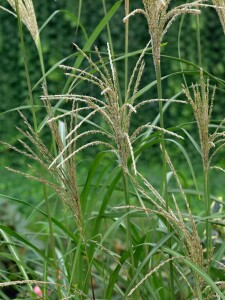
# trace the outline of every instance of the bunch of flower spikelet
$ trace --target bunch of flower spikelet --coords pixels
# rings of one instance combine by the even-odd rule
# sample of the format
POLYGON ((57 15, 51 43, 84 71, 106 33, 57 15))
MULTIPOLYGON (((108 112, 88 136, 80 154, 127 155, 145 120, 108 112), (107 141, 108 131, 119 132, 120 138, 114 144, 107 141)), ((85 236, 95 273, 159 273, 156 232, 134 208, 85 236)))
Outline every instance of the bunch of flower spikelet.
MULTIPOLYGON (((67 66, 61 66, 64 70, 71 71, 67 75, 79 80, 83 80, 95 85, 100 89, 100 98, 93 97, 85 95, 68 94, 64 95, 44 96, 41 98, 49 101, 63 99, 77 103, 76 108, 64 114, 49 119, 49 125, 52 122, 72 114, 77 114, 84 110, 91 111, 67 134, 66 139, 72 139, 55 159, 51 163, 50 168, 57 164, 58 168, 71 157, 88 147, 98 145, 104 145, 116 154, 123 169, 127 172, 128 164, 128 159, 131 158, 134 172, 136 175, 136 166, 133 148, 133 144, 142 131, 149 128, 161 130, 174 136, 179 137, 174 133, 148 123, 140 126, 130 134, 131 115, 136 114, 139 108, 146 104, 158 101, 166 101, 166 99, 155 99, 145 100, 135 105, 135 101, 139 85, 144 69, 144 64, 143 57, 148 45, 147 45, 136 64, 130 79, 126 94, 125 101, 121 104, 119 97, 117 72, 112 59, 110 48, 108 43, 107 47, 110 70, 109 71, 104 60, 95 46, 95 48, 99 61, 98 65, 91 59, 76 45, 75 45, 78 50, 86 59, 93 69, 93 72, 89 72, 79 69, 67 66), (78 130, 80 129, 82 124, 86 122, 97 113, 100 113, 108 128, 94 129, 84 131, 78 134, 78 130), (61 155, 65 154, 68 148, 72 143, 76 143, 81 137, 92 135, 104 136, 104 140, 100 139, 94 140, 79 147, 62 161, 58 162, 61 155), (85 107, 78 107, 78 103, 85 104, 85 107)), ((186 103, 184 101, 174 100, 169 101, 186 103)))
MULTIPOLYGON (((19 16, 21 20, 27 28, 31 35, 36 45, 37 45, 39 37, 39 32, 36 17, 32 0, 7 0, 7 1, 14 10, 19 16)), ((2 9, 6 10, 4 7, 0 6, 2 9)), ((11 12, 7 10, 8 12, 13 13, 11 12)))
POLYGON ((164 36, 172 24, 176 17, 182 14, 200 14, 201 11, 196 8, 204 4, 201 3, 206 1, 199 0, 177 6, 168 11, 168 8, 171 1, 169 0, 142 0, 145 9, 136 9, 124 18, 124 22, 131 16, 135 15, 137 13, 141 13, 146 17, 148 24, 149 32, 151 39, 153 58, 155 65, 160 58, 160 45, 164 36))
MULTIPOLYGON (((181 195, 184 201, 187 211, 189 222, 189 224, 186 223, 186 219, 182 213, 180 209, 176 199, 172 193, 172 198, 174 205, 175 209, 167 208, 165 200, 151 184, 151 183, 138 172, 136 177, 130 176, 130 177, 138 191, 139 191, 146 200, 147 198, 154 207, 151 209, 145 207, 127 206, 116 207, 116 209, 133 209, 147 213, 152 213, 165 219, 171 227, 180 241, 183 253, 190 258, 192 262, 203 270, 206 270, 207 267, 205 262, 203 248, 201 244, 201 240, 198 233, 195 220, 193 216, 185 193, 183 189, 177 174, 174 166, 169 156, 166 151, 166 159, 169 166, 176 181, 181 195)), ((155 267, 130 291, 129 296, 134 293, 134 292, 143 282, 145 280, 166 263, 167 263, 171 260, 178 259, 182 258, 182 255, 171 257, 165 257, 165 260, 155 267)), ((197 280, 197 285, 203 289, 204 287, 202 278, 197 274, 193 274, 197 280)), ((195 288, 192 292, 197 295, 195 288)), ((192 290, 190 283, 187 283, 192 290)))
POLYGON ((213 2, 215 6, 219 16, 221 24, 223 28, 225 34, 225 1, 223 0, 213 0, 213 2))
POLYGON ((200 86, 197 84, 192 84, 192 94, 187 87, 183 86, 183 90, 188 100, 192 107, 198 128, 200 142, 201 148, 201 152, 204 170, 207 171, 211 168, 216 168, 222 170, 220 167, 211 166, 212 160, 218 152, 225 144, 225 132, 222 130, 225 120, 224 118, 212 134, 209 132, 209 128, 211 120, 211 117, 213 110, 214 99, 216 90, 216 86, 214 86, 211 98, 209 92, 210 87, 209 80, 205 83, 203 72, 201 69, 200 74, 200 86))
MULTIPOLYGON (((24 115, 19 112, 24 121, 25 125, 27 126, 27 130, 25 131, 17 127, 18 131, 23 135, 23 139, 19 139, 20 147, 16 147, 3 142, 1 144, 5 145, 11 149, 23 155, 30 160, 36 162, 34 168, 30 163, 28 166, 32 172, 26 173, 10 168, 6 168, 10 171, 18 173, 28 178, 42 183, 50 187, 66 206, 71 210, 77 226, 80 231, 82 238, 84 238, 83 229, 83 224, 78 189, 76 179, 76 175, 75 160, 74 156, 70 156, 70 159, 65 162, 64 164, 57 168, 54 166, 49 170, 49 166, 54 159, 51 153, 34 130, 24 115), (38 171, 37 163, 42 167, 38 171), (29 141, 25 143, 24 138, 29 141)), ((57 122, 51 121, 50 128, 59 150, 62 152, 64 146, 62 138, 60 135, 57 122)), ((49 102, 45 100, 45 104, 47 111, 49 117, 53 115, 53 110, 49 102)), ((74 151, 74 146, 72 145, 67 149, 68 155, 74 151)), ((71 115, 70 129, 71 127, 72 129, 74 120, 73 116, 71 115)), ((65 158, 62 153, 62 159, 65 158)))

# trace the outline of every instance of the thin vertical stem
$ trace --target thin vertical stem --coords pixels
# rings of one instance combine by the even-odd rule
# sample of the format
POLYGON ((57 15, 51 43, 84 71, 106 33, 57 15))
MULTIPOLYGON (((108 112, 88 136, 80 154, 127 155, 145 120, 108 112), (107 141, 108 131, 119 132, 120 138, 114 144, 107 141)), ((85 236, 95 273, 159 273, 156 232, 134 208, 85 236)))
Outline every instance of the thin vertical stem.
MULTIPOLYGON (((166 164, 165 145, 164 133, 162 130, 161 135, 161 141, 163 166, 163 174, 162 179, 163 177, 162 190, 162 194, 165 198, 166 202, 166 208, 168 211, 169 206, 168 199, 168 191, 166 175, 166 168, 167 162, 166 164)), ((163 128, 164 128, 164 123, 163 108, 161 98, 162 100, 162 92, 161 73, 161 69, 160 60, 157 60, 156 64, 156 68, 157 86, 157 90, 159 102, 159 106, 160 122, 160 127, 163 128)))
MULTIPOLYGON (((212 227, 210 222, 209 219, 211 215, 211 208, 209 186, 209 174, 208 167, 206 167, 203 163, 203 169, 204 175, 203 173, 204 179, 204 195, 205 207, 205 211, 206 225, 205 223, 206 229, 206 246, 207 252, 206 256, 209 262, 212 252, 212 227)), ((200 22, 199 15, 196 15, 196 32, 197 38, 198 58, 198 63, 201 68, 202 66, 202 62, 201 43, 200 24, 200 22)), ((202 94, 202 96, 204 100, 204 96, 202 94)))
MULTIPOLYGON (((181 18, 178 34, 178 56, 180 60, 181 58, 181 32, 185 16, 185 14, 183 14, 181 18)), ((184 63, 180 62, 181 72, 182 70, 182 75, 184 83, 185 86, 188 87, 184 72, 183 64, 184 63)))
MULTIPOLYGON (((107 21, 107 25, 106 25, 108 37, 111 51, 112 59, 114 59, 115 55, 113 44, 111 32, 110 27, 108 22, 107 21)), ((122 99, 120 87, 118 77, 116 77, 117 84, 118 88, 118 91, 119 101, 122 106, 122 99)), ((105 0, 102 0, 103 8, 105 16, 107 14, 107 10, 105 0)), ((115 69, 117 69, 116 66, 117 65, 114 65, 115 69)))
MULTIPOLYGON (((131 270, 130 276, 132 278, 135 272, 134 261, 133 249, 132 244, 131 225, 129 213, 126 218, 126 239, 127 251, 130 251, 131 270)), ((127 175, 124 170, 123 173, 123 186, 125 198, 125 202, 128 207, 130 204, 129 194, 128 187, 128 180, 127 175)), ((136 293, 134 293, 134 299, 138 299, 136 293)), ((128 214, 129 212, 129 207, 127 210, 128 214)))
MULTIPOLYGON (((163 169, 162 180, 163 178, 162 187, 162 194, 165 199, 166 203, 166 208, 167 212, 169 210, 168 191, 167 179, 166 175, 167 171, 166 152, 165 145, 164 133, 162 130, 161 137, 162 157, 163 169)), ((161 98, 162 100, 162 85, 161 72, 161 68, 160 59, 159 59, 155 62, 156 64, 156 68, 157 90, 159 102, 160 125, 161 128, 164 128, 164 123, 163 108, 161 98)), ((175 299, 174 286, 174 278, 173 263, 171 260, 169 264, 170 268, 170 288, 171 300, 175 299)), ((171 229, 168 223, 167 222, 168 233, 171 229)), ((168 241, 169 245, 168 245, 171 249, 171 240, 168 241)))
MULTIPOLYGON (((18 0, 15 1, 16 6, 16 10, 17 14, 19 31, 21 43, 21 49, 24 61, 25 71, 28 89, 29 97, 29 101, 31 108, 35 133, 38 135, 38 127, 36 113, 34 105, 33 95, 32 90, 30 77, 29 72, 29 66, 27 58, 26 49, 24 39, 22 24, 20 17, 19 11, 18 0)), ((57 266, 57 259, 55 250, 54 235, 52 223, 51 218, 51 213, 49 200, 46 187, 43 183, 43 187, 44 199, 45 199, 48 218, 50 237, 50 242, 52 250, 54 262, 57 266)), ((41 48, 38 51, 41 63, 41 67, 43 76, 45 76, 44 66, 41 48)), ((61 298, 61 292, 59 286, 58 287, 58 294, 61 298)), ((58 276, 58 271, 56 269, 56 281, 58 276)), ((42 171, 43 173, 43 168, 42 171)))
POLYGON ((201 68, 202 66, 202 60, 201 45, 201 41, 200 26, 200 19, 198 13, 196 16, 196 29, 197 41, 198 57, 198 63, 201 68))
POLYGON ((204 191, 205 209, 206 227, 206 241, 207 257, 208 261, 210 259, 212 251, 212 228, 209 219, 211 215, 210 199, 209 186, 209 176, 208 171, 206 168, 204 171, 204 191))
MULTIPOLYGON (((128 84, 128 58, 129 44, 129 18, 127 18, 125 24, 125 80, 125 101, 127 100, 126 97, 127 88, 128 84)), ((130 5, 129 0, 125 0, 125 15, 126 17, 129 13, 129 7, 130 5)))
MULTIPOLYGON (((91 269, 91 263, 89 257, 88 251, 87 248, 87 244, 85 240, 84 243, 85 253, 87 264, 87 275, 85 279, 84 286, 85 293, 86 292, 88 292, 89 284, 90 281, 90 285, 92 296, 92 300, 95 300, 95 292, 94 287, 92 274, 91 269)), ((82 298, 83 300, 83 297, 82 298)))

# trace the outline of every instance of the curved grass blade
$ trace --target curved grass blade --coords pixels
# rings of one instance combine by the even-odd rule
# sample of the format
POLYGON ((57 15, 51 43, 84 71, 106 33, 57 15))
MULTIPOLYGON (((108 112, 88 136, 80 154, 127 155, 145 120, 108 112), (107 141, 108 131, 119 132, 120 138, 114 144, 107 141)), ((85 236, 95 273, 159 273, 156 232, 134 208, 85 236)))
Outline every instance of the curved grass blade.
MULTIPOLYGON (((214 281, 210 278, 208 274, 193 263, 189 258, 185 257, 180 257, 180 259, 184 261, 184 263, 188 266, 200 276, 212 289, 216 294, 222 298, 219 299, 224 300, 225 300, 225 296, 217 286, 214 281)), ((167 253, 172 255, 173 257, 180 256, 180 254, 174 250, 169 248, 163 247, 163 251, 167 253)))
POLYGON ((72 21, 73 21, 78 25, 76 26, 80 27, 84 35, 86 41, 87 39, 88 41, 88 36, 86 31, 84 27, 80 21, 79 18, 77 18, 74 14, 67 10, 57 10, 55 11, 54 11, 44 23, 39 30, 39 32, 40 34, 43 29, 44 31, 44 29, 48 24, 57 14, 61 13, 65 14, 70 17, 72 21))
POLYGON ((152 256, 174 235, 174 232, 170 232, 161 239, 153 248, 146 257, 141 263, 137 269, 135 274, 133 278, 132 279, 131 283, 129 285, 125 294, 127 296, 129 293, 131 289, 138 277, 141 273, 141 271, 144 267, 149 261, 152 256))
POLYGON ((201 155, 201 150, 199 146, 193 138, 187 131, 186 129, 185 131, 185 129, 181 127, 181 129, 186 135, 192 143, 200 155, 201 155))
MULTIPOLYGON (((59 221, 53 217, 51 217, 52 222, 59 228, 69 236, 73 241, 77 243, 78 239, 78 237, 65 226, 59 221)), ((5 198, 14 202, 21 203, 19 204, 25 205, 32 208, 36 211, 38 212, 47 218, 49 216, 46 213, 35 206, 34 206, 31 204, 21 200, 8 196, 1 194, 0 195, 1 197, 5 198)))
MULTIPOLYGON (((7 227, 5 226, 2 227, 0 224, 0 232, 3 237, 7 243, 11 254, 14 259, 12 259, 16 262, 19 269, 25 280, 29 280, 29 278, 26 271, 24 266, 24 262, 21 259, 21 258, 17 252, 16 248, 13 244, 10 238, 7 233, 7 230, 3 227, 7 227)), ((33 291, 33 289, 31 285, 29 283, 28 285, 30 291, 33 291)), ((9 230, 8 234, 11 235, 12 235, 9 230)))
MULTIPOLYGON (((162 57, 176 61, 187 65, 192 66, 196 69, 200 70, 201 67, 198 65, 191 62, 187 60, 171 56, 165 55, 161 55, 162 57)), ((210 79, 211 78, 220 84, 224 86, 225 86, 225 80, 223 80, 213 75, 207 71, 205 70, 203 70, 203 75, 207 75, 210 79)), ((199 75, 199 70, 198 73, 199 75)))
POLYGON ((169 139, 165 139, 168 141, 170 141, 176 144, 183 154, 188 164, 190 171, 192 175, 193 181, 195 185, 198 195, 200 195, 200 191, 199 190, 197 181, 194 170, 191 160, 187 152, 183 146, 178 142, 175 140, 169 139))
POLYGON ((14 231, 10 228, 6 226, 0 224, 0 228, 1 232, 5 233, 15 238, 23 244, 27 246, 33 250, 34 250, 34 252, 38 254, 43 258, 46 260, 52 265, 53 263, 42 251, 32 244, 27 240, 24 238, 19 234, 14 231))
MULTIPOLYGON (((99 23, 93 31, 90 37, 89 37, 82 50, 85 52, 90 50, 91 47, 99 35, 110 20, 119 8, 122 2, 121 0, 116 2, 99 23)), ((79 53, 74 65, 75 68, 79 68, 79 67, 84 59, 83 55, 79 53)), ((72 77, 69 77, 64 88, 62 94, 66 93, 70 91, 70 85, 72 81, 72 77)), ((46 117, 41 123, 39 126, 39 132, 42 130, 46 123, 48 119, 48 117, 46 117)), ((61 105, 62 101, 61 99, 54 107, 53 109, 54 111, 61 105)))
MULTIPOLYGON (((86 181, 84 185, 80 196, 83 213, 86 211, 86 206, 89 193, 92 186, 92 182, 98 169, 101 162, 105 155, 108 154, 108 151, 104 151, 97 154, 97 155, 89 167, 88 175, 86 181)), ((90 212, 90 207, 88 209, 90 212)), ((93 200, 92 198, 92 202, 94 202, 93 200)))

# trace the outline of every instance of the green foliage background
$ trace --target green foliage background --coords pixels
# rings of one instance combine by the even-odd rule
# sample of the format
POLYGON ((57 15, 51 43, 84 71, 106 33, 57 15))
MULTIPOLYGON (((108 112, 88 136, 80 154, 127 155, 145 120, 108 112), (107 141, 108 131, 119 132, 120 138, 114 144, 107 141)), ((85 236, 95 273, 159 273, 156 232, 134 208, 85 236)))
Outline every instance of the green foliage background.
MULTIPOLYGON (((22 124, 17 112, 18 107, 29 116, 27 86, 21 52, 16 18, 1 10, 0 11, 0 118, 0 136, 2 140, 15 144, 19 136, 15 127, 22 124)), ((79 1, 69 0, 47 1, 39 0, 34 2, 39 29, 52 13, 59 11, 41 33, 44 59, 47 70, 59 61, 75 52, 73 45, 74 42, 82 47, 86 38, 80 26, 76 23, 79 13, 79 1)), ((203 68, 217 77, 225 79, 225 38, 216 13, 213 9, 203 9, 200 19, 203 63, 203 68)), ((0 186, 3 193, 7 190, 13 190, 13 195, 20 193, 25 196, 29 191, 25 192, 23 188, 24 179, 12 174, 8 174, 2 167, 8 165, 19 165, 25 167, 24 158, 12 153, 4 147, 0 146, 1 156, 1 171, 5 179, 1 181, 0 186), (17 183, 13 189, 10 188, 14 179, 17 183)), ((181 58, 198 64, 196 36, 196 21, 194 16, 185 16, 181 30, 181 58)), ((104 16, 103 1, 84 0, 81 9, 80 22, 89 37, 93 30, 104 16)), ((130 19, 129 38, 129 52, 135 51, 144 48, 149 38, 146 19, 141 15, 136 15, 130 19)), ((123 4, 110 22, 110 29, 114 47, 115 55, 124 54, 124 24, 122 20, 124 16, 124 7, 123 4)), ((41 77, 39 61, 34 43, 24 26, 29 62, 29 66, 33 87, 41 77)), ((170 29, 164 41, 167 44, 163 46, 162 54, 178 58, 178 38, 177 33, 181 25, 182 18, 178 18, 170 29)), ((166 127, 172 126, 190 121, 192 117, 191 111, 186 107, 181 109, 177 106, 171 106, 166 115, 166 127)), ((62 70, 58 69, 48 77, 48 88, 50 93, 55 94, 61 93, 66 80, 62 70)), ((164 97, 169 98, 181 91, 182 76, 174 75, 163 82, 164 97)), ((162 57, 162 76, 180 71, 180 63, 172 59, 162 57)), ((146 57, 146 74, 151 74, 143 77, 142 87, 155 79, 154 68, 151 57, 146 57)), ((40 121, 44 118, 45 111, 41 108, 42 103, 39 98, 42 93, 40 84, 35 89, 34 95, 40 121)), ((106 27, 95 43, 101 51, 105 52, 108 39, 106 27)), ((136 123, 141 118, 153 120, 158 112, 157 104, 150 110, 143 111, 138 116, 136 123)), ((225 100, 223 93, 217 92, 218 105, 215 104, 215 117, 222 118, 223 111, 219 108, 225 100)), ((120 85, 123 93, 124 79, 124 65, 120 62, 117 67, 120 78, 120 85)), ((131 1, 130 11, 142 5, 140 1, 131 1)), ((156 95, 156 89, 152 89, 144 96, 153 99, 156 95)), ((107 11, 114 4, 115 0, 105 0, 107 11)), ((137 57, 135 56, 129 59, 129 68, 132 69, 137 57)), ((193 75, 187 77, 189 83, 195 82, 198 77, 193 75)), ((42 138, 50 143, 50 138, 44 130, 42 138)), ((193 67, 183 64, 184 70, 193 71, 193 67)), ((0 5, 10 8, 5 1, 1 0, 0 5)), ((177 0, 175 5, 184 2, 177 0)), ((70 65, 70 59, 66 62, 70 65)))

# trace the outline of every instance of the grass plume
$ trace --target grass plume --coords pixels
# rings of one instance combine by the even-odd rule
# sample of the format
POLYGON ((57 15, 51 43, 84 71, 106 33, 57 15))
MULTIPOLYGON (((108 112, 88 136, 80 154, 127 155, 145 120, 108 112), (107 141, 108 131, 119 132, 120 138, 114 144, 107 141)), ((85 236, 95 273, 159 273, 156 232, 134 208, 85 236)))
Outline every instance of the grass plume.
POLYGON ((225 34, 225 4, 224 0, 213 0, 213 4, 214 4, 216 9, 219 16, 220 21, 223 28, 225 34))
POLYGON ((16 12, 20 15, 21 20, 27 28, 31 35, 36 45, 39 38, 39 32, 36 17, 32 0, 7 0, 7 1, 14 10, 16 12), (17 6, 18 8, 18 12, 17 11, 17 6))
POLYGON ((200 86, 197 84, 191 86, 192 94, 187 87, 183 86, 184 92, 188 100, 192 107, 196 121, 198 129, 199 137, 201 148, 201 154, 203 167, 204 189, 205 206, 206 228, 206 233, 207 255, 208 260, 210 260, 213 251, 212 246, 212 227, 209 218, 211 218, 211 209, 210 211, 211 203, 209 187, 209 169, 214 167, 211 164, 212 160, 221 148, 225 147, 225 133, 222 129, 225 120, 224 118, 214 131, 215 132, 210 133, 209 128, 211 122, 211 118, 213 110, 214 99, 216 90, 215 85, 210 100, 210 96, 209 89, 210 89, 209 80, 205 83, 203 71, 201 68, 200 73, 200 86))
POLYGON ((214 132, 210 133, 209 128, 211 122, 211 118, 213 110, 214 98, 215 98, 216 86, 214 86, 211 97, 209 92, 210 88, 209 79, 205 83, 203 71, 201 68, 200 75, 200 84, 192 84, 191 89, 192 93, 188 87, 183 86, 183 90, 193 110, 197 125, 199 134, 199 138, 201 147, 201 152, 204 171, 208 171, 211 166, 212 160, 218 152, 225 144, 225 132, 222 130, 225 119, 223 119, 217 127, 214 132))
MULTIPOLYGON (((165 99, 154 99, 146 100, 135 105, 135 95, 137 94, 139 85, 144 69, 144 64, 143 57, 148 45, 146 47, 137 62, 129 81, 126 95, 126 99, 122 105, 120 104, 117 83, 117 78, 116 69, 113 62, 108 43, 107 48, 110 71, 104 61, 97 48, 95 48, 100 64, 100 66, 91 59, 77 46, 78 51, 84 56, 96 73, 95 75, 86 71, 63 65, 60 67, 67 71, 66 75, 76 79, 86 81, 96 86, 100 89, 100 97, 97 98, 85 95, 77 95, 71 94, 65 95, 43 96, 41 99, 51 101, 61 99, 87 105, 84 107, 79 107, 64 114, 49 118, 48 124, 56 120, 71 114, 77 113, 82 110, 91 110, 68 134, 66 138, 70 140, 64 148, 51 164, 50 169, 56 162, 59 167, 71 157, 86 148, 97 145, 103 145, 110 149, 116 153, 123 169, 127 172, 128 164, 128 159, 131 158, 135 175, 137 171, 133 149, 133 144, 142 131, 150 128, 159 130, 177 137, 181 137, 177 134, 148 123, 140 126, 130 133, 131 118, 137 111, 143 105, 159 101, 168 101, 165 99), (108 129, 94 130, 90 130, 77 134, 83 123, 86 122, 97 113, 100 114, 108 126, 108 129), (77 142, 82 136, 95 135, 104 136, 107 140, 95 140, 78 148, 68 156, 65 157, 63 161, 57 163, 61 155, 65 153, 72 143, 77 142)), ((176 102, 186 103, 184 101, 172 100, 176 102)))
POLYGON ((179 15, 184 14, 198 14, 201 12, 199 9, 195 9, 203 2, 201 1, 195 1, 191 3, 183 4, 174 8, 169 11, 168 10, 169 5, 171 1, 169 0, 142 0, 145 9, 137 9, 132 12, 124 18, 124 22, 128 18, 138 13, 142 14, 146 17, 148 24, 149 32, 151 39, 152 48, 154 64, 160 59, 160 45, 162 41, 164 36, 174 21, 179 15))
MULTIPOLYGON (((35 169, 28 163, 28 166, 32 172, 28 174, 11 168, 6 168, 10 171, 18 173, 28 178, 42 183, 50 187, 68 208, 69 207, 72 212, 78 228, 84 240, 82 215, 81 210, 79 195, 76 179, 75 157, 73 156, 57 169, 55 165, 49 169, 49 165, 53 162, 54 158, 46 146, 41 140, 24 115, 21 112, 20 115, 23 119, 26 126, 27 126, 27 131, 17 128, 24 138, 25 138, 30 142, 28 143, 23 140, 19 139, 20 147, 15 147, 3 142, 0 142, 13 150, 23 155, 27 158, 40 164, 46 171, 47 176, 45 178, 42 173, 35 169), (37 154, 28 144, 31 143, 37 150, 37 154)), ((57 144, 58 148, 62 150, 64 146, 59 133, 57 122, 55 121, 50 123, 50 128, 57 144)), ((50 104, 46 99, 45 103, 47 111, 50 116, 52 115, 52 109, 50 104)), ((69 155, 73 150, 74 145, 67 148, 67 152, 61 156, 69 155)), ((70 126, 73 126, 73 119, 72 117, 70 126)))

